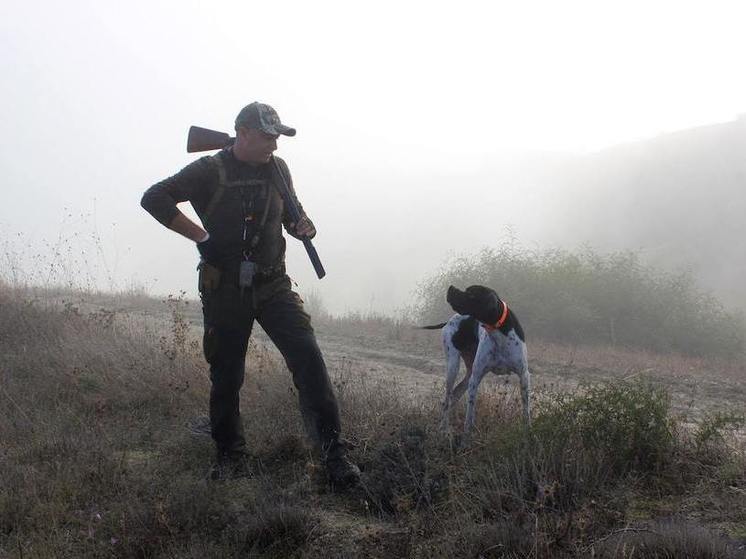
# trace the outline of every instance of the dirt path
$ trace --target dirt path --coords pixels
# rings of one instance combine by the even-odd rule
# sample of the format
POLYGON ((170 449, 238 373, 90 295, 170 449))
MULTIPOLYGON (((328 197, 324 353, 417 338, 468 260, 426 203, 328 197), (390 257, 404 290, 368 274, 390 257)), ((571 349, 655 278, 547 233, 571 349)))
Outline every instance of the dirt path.
MULTIPOLYGON (((686 422, 699 420, 708 413, 731 412, 746 414, 746 364, 719 364, 710 360, 661 355, 611 348, 576 348, 529 341, 529 357, 534 391, 573 389, 584 383, 642 376, 665 386, 670 392, 674 409, 686 422)), ((443 389, 444 366, 439 332, 418 330, 406 325, 381 324, 374 321, 337 321, 327 323, 317 320, 316 327, 318 340, 332 375, 341 375, 346 373, 365 374, 367 378, 394 385, 416 394, 440 397, 443 389)), ((167 330, 172 319, 169 305, 162 301, 123 301, 102 295, 100 300, 83 297, 43 297, 64 307, 73 303, 85 313, 114 307, 118 313, 162 323, 167 330)), ((517 378, 487 375, 480 390, 516 391, 517 378)), ((191 325, 195 337, 201 336, 201 315, 198 302, 191 301, 179 310, 191 325)), ((272 352, 277 352, 258 325, 253 336, 272 352)))
MULTIPOLYGON (((717 412, 732 412, 746 414, 746 383, 733 368, 719 369, 716 364, 701 360, 680 358, 674 360, 630 352, 618 352, 613 363, 607 352, 577 350, 569 361, 556 353, 557 349, 537 344, 533 356, 529 347, 534 391, 573 389, 585 383, 626 378, 644 377, 663 385, 670 391, 674 411, 685 423, 702 419, 705 415, 717 412)), ((439 333, 418 333, 406 340, 397 340, 381 335, 361 335, 353 331, 343 334, 322 328, 318 329, 318 339, 332 374, 351 370, 376 376, 420 394, 433 394, 439 398, 444 386, 443 359, 439 345, 439 333)), ((517 378, 488 375, 479 389, 513 393, 517 399, 517 378)), ((746 437, 746 430, 741 430, 740 435, 746 437)))

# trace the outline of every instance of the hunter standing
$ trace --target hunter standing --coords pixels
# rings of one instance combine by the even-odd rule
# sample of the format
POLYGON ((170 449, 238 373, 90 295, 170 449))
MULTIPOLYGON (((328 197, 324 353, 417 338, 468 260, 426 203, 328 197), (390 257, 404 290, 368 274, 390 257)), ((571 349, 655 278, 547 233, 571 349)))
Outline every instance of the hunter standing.
POLYGON ((332 483, 346 484, 357 482, 360 471, 348 458, 344 443, 340 441, 340 421, 337 401, 310 320, 298 295, 291 290, 291 282, 285 271, 285 242, 281 228, 297 239, 312 238, 317 231, 298 202, 301 219, 294 224, 286 212, 277 184, 284 178, 293 197, 297 200, 288 168, 283 160, 273 156, 280 135, 294 136, 296 130, 282 124, 273 107, 255 102, 243 108, 235 119, 236 141, 215 155, 198 159, 173 176, 150 187, 142 197, 141 205, 162 224, 196 243, 200 255, 199 284, 204 320, 204 353, 211 370, 210 417, 211 433, 217 448, 217 461, 213 478, 248 475, 248 449, 239 407, 239 392, 244 380, 245 358, 254 320, 258 322, 282 354, 292 374, 307 432, 321 452, 332 483), (176 204, 190 201, 205 229, 182 214, 176 204), (271 165, 273 157, 278 165, 271 165))

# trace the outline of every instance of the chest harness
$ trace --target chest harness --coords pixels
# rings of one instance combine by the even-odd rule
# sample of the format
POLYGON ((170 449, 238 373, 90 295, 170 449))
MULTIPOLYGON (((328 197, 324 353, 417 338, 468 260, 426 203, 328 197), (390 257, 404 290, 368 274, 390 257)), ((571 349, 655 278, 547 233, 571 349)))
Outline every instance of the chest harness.
POLYGON ((209 228, 211 217, 227 189, 240 188, 243 219, 242 237, 243 245, 243 260, 249 260, 253 257, 255 249, 259 244, 261 236, 267 220, 272 201, 269 180, 264 178, 243 179, 228 181, 224 161, 220 153, 211 157, 218 173, 218 184, 204 212, 203 220, 209 228), (248 196, 246 191, 250 188, 262 188, 262 192, 265 197, 265 203, 258 226, 254 228, 253 235, 248 239, 250 229, 255 220, 255 204, 258 196, 248 196))

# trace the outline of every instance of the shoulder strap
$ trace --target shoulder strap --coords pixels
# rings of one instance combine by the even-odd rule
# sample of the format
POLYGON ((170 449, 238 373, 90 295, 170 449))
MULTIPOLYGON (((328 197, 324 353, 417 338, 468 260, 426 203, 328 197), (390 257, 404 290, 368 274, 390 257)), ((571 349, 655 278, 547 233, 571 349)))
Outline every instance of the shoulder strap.
POLYGON ((265 185, 266 200, 264 209, 262 217, 257 230, 251 241, 251 249, 253 250, 258 245, 268 217, 269 211, 272 202, 271 185, 265 185))
POLYGON ((218 176, 218 184, 204 212, 203 220, 207 226, 211 215, 214 211, 221 199, 227 186, 226 173, 224 163, 221 155, 222 151, 212 156, 212 161, 217 168, 218 176))

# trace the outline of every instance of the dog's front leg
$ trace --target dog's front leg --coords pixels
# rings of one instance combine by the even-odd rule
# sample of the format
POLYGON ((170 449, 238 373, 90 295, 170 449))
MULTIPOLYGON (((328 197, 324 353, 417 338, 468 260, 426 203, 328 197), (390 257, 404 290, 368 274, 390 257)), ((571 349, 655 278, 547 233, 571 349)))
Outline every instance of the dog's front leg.
POLYGON ((446 383, 445 398, 443 404, 440 428, 444 431, 448 431, 450 427, 450 412, 453 396, 453 389, 458 373, 460 366, 460 355, 457 349, 448 341, 445 342, 446 363, 446 383))

